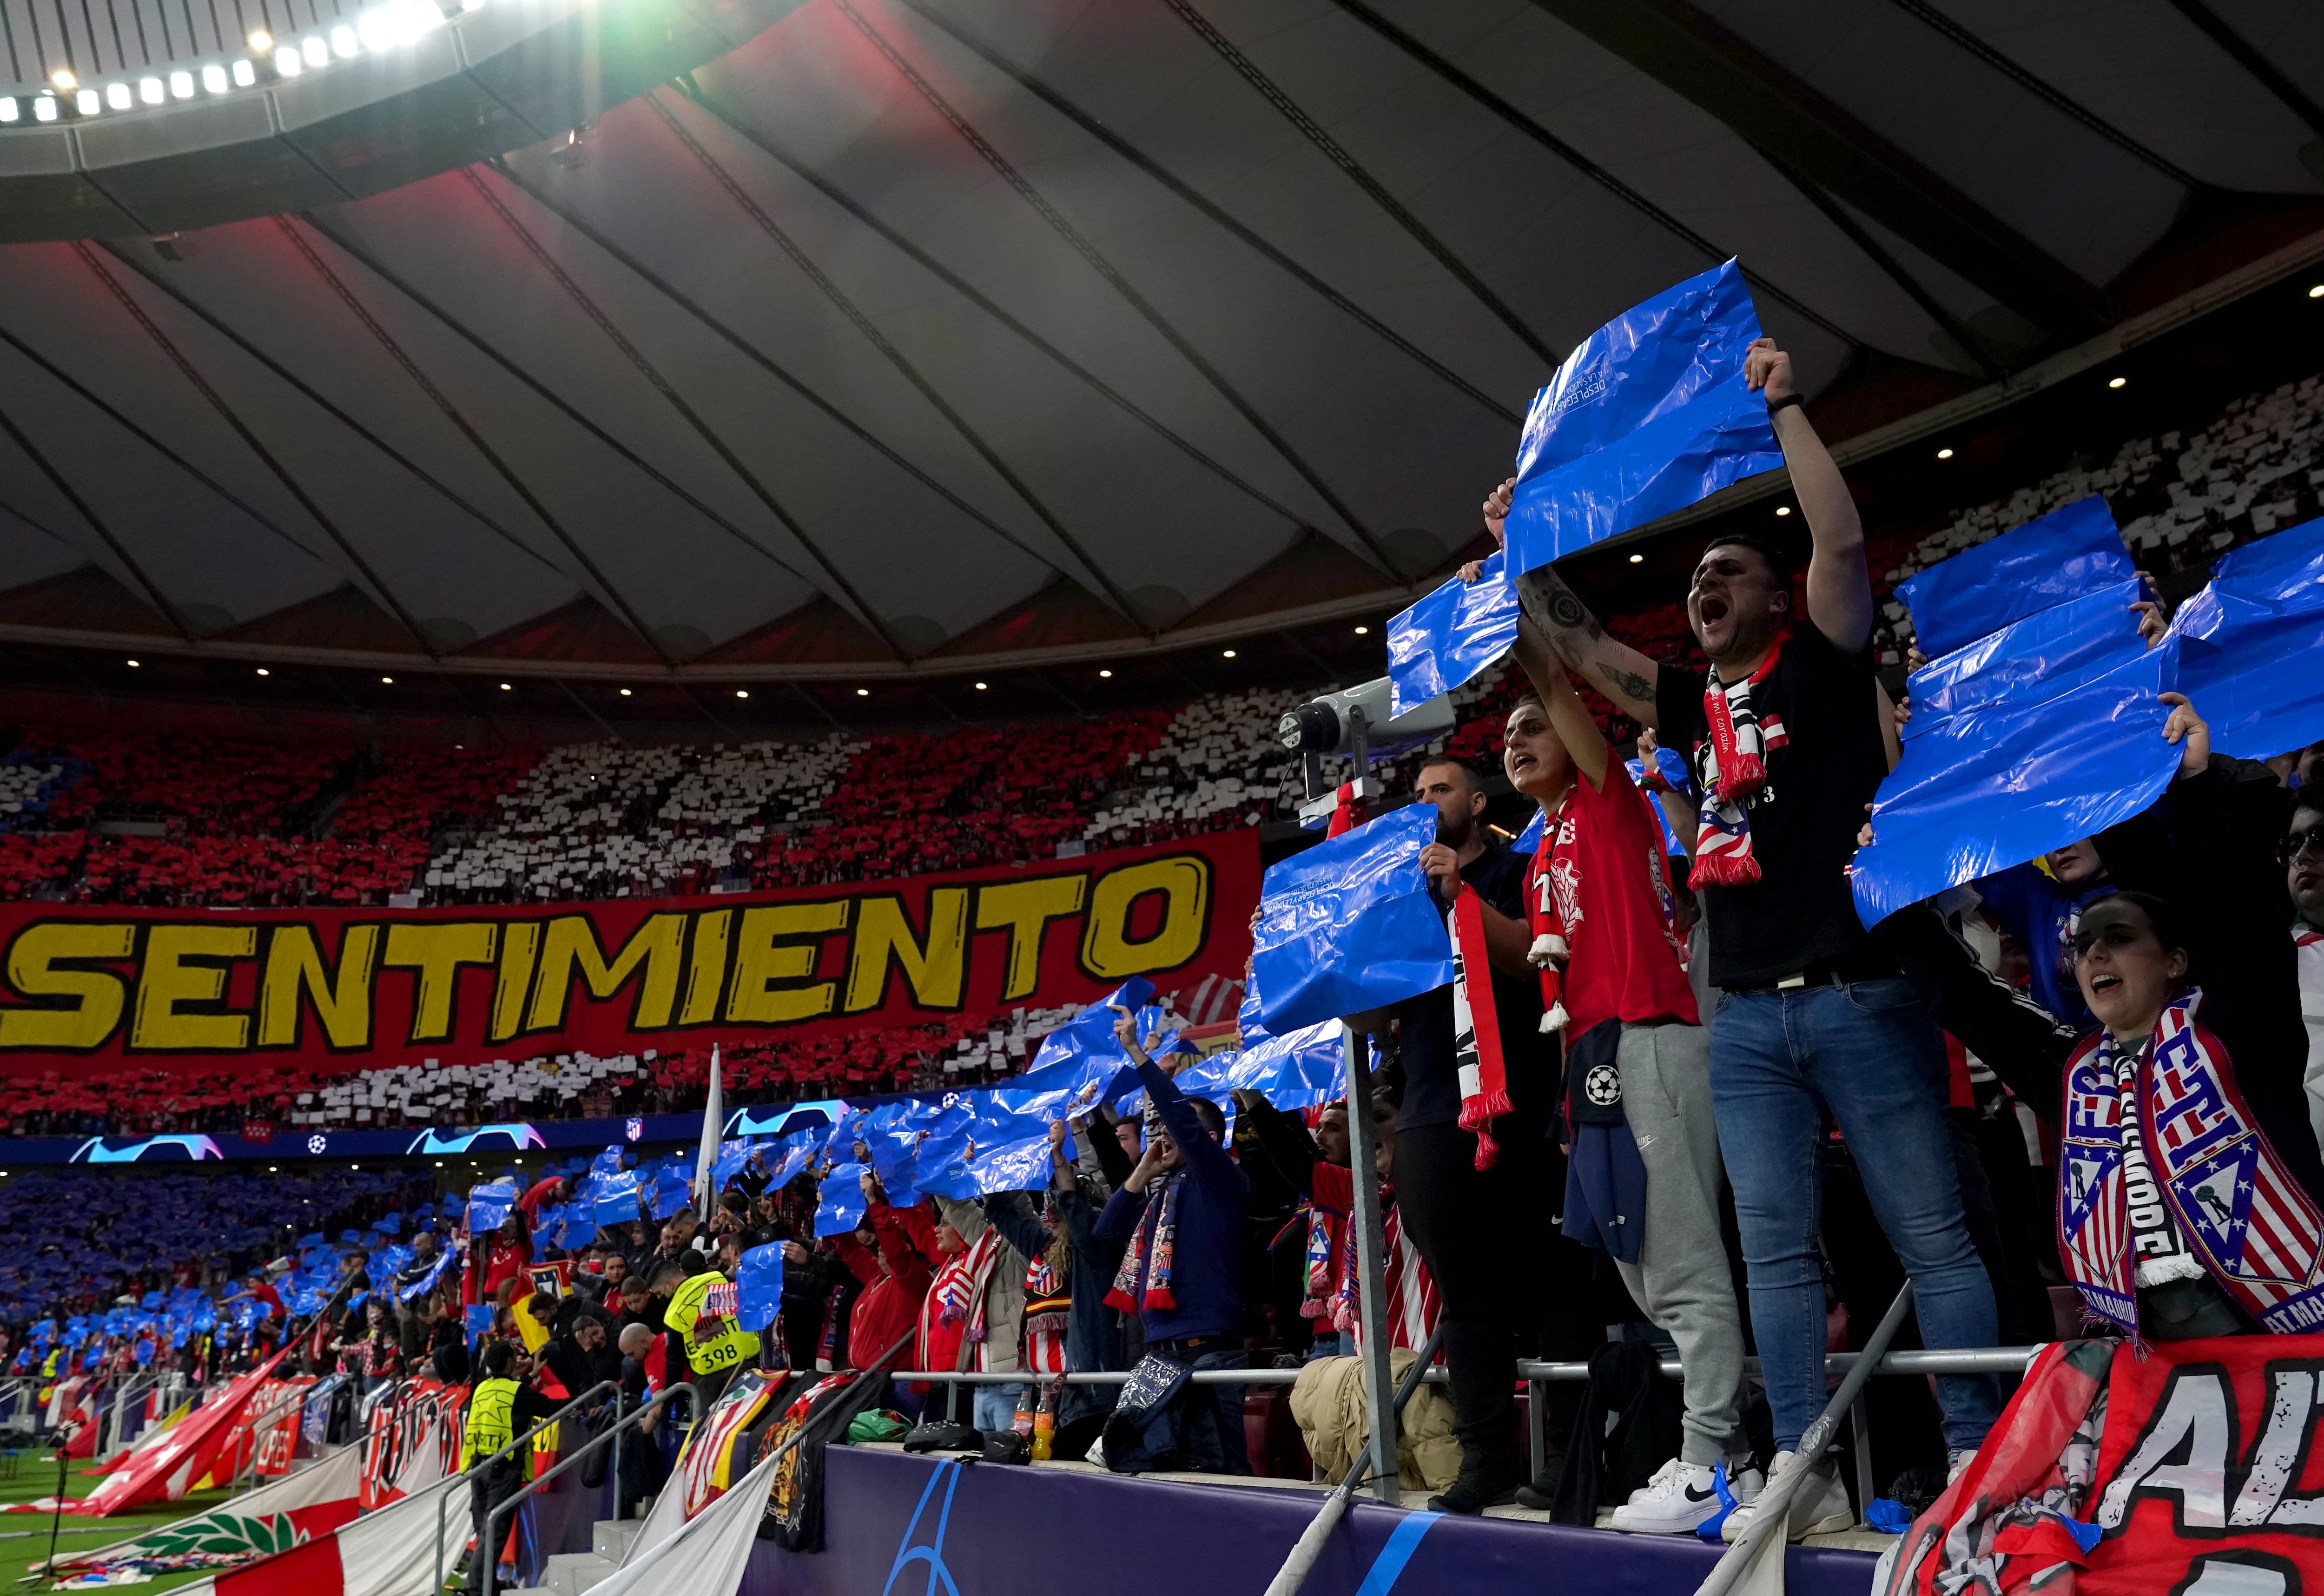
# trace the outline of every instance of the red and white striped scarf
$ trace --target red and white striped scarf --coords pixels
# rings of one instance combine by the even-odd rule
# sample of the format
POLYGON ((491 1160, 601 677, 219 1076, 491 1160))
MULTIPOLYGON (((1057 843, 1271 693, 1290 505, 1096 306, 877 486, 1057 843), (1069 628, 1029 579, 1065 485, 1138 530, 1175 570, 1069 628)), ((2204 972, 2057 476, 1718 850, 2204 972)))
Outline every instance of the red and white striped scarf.
POLYGON ((1545 1013, 1539 1029, 1545 1033, 1563 1030, 1570 1018, 1562 1002, 1562 977, 1582 918, 1580 903, 1581 872, 1575 820, 1569 814, 1572 797, 1571 786, 1545 822, 1542 838, 1527 872, 1526 905, 1528 926, 1535 935, 1527 958, 1539 970, 1545 1013))
POLYGON ((1458 1124, 1478 1137, 1474 1165, 1480 1171, 1491 1168, 1498 1160, 1498 1146, 1491 1135, 1491 1120, 1514 1112, 1508 1089, 1502 1044, 1483 926, 1481 899, 1465 881, 1459 889, 1449 918, 1454 956, 1453 1019, 1456 1064, 1462 1100, 1458 1124))
MULTIPOLYGON (((1416 1350, 1425 1344, 1442 1311, 1441 1296, 1415 1244, 1403 1231, 1391 1190, 1383 1187, 1383 1244, 1386 1307, 1391 1347, 1416 1350)), ((1357 1301, 1359 1276, 1352 1224, 1343 1240, 1332 1320, 1333 1326, 1355 1337, 1353 1349, 1361 1353, 1361 1330, 1357 1301)))
POLYGON ((2223 1046, 2193 1020, 2202 995, 2192 988, 2165 1005, 2147 1042, 2134 1060, 2103 1032, 2086 1039, 2066 1067, 2058 1215, 2060 1251, 2091 1314, 2137 1337, 2136 1287, 2185 1274, 2173 1266, 2183 1252, 2266 1329, 2281 1334, 2324 1329, 2324 1219, 2249 1117, 2223 1046), (2141 1264, 2162 1261, 2150 1276, 2141 1264))
POLYGON ((1765 787, 1767 776, 1762 733, 1752 701, 1753 690, 1776 668, 1786 636, 1779 636, 1758 669, 1735 683, 1722 683, 1716 665, 1709 672, 1704 697, 1708 735, 1696 750, 1701 799, 1695 863, 1689 882, 1693 887, 1743 885, 1759 881, 1762 871, 1752 852, 1747 805, 1765 787))
POLYGON ((945 1324, 963 1324, 963 1346, 973 1344, 978 1348, 977 1362, 981 1370, 985 1358, 987 1285, 1002 1245, 997 1228, 987 1225, 956 1267, 949 1267, 930 1289, 936 1301, 939 1317, 945 1324))

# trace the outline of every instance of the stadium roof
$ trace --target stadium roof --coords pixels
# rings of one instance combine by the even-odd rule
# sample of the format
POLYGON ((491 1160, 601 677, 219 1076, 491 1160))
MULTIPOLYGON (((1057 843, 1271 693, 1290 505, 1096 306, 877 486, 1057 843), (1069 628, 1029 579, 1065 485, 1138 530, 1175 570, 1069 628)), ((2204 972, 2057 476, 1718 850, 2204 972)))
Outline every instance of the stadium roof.
POLYGON ((1567 349, 1617 310, 1732 254, 1750 272, 1762 323, 1794 352, 1828 429, 1870 448, 1998 402, 2324 254, 2324 9, 2290 0, 809 0, 725 55, 551 141, 337 206, 144 236, 0 245, 0 641, 509 674, 780 678, 974 670, 1171 649, 1359 612, 1434 582, 1475 535, 1474 503, 1505 473, 1526 403, 1567 349))

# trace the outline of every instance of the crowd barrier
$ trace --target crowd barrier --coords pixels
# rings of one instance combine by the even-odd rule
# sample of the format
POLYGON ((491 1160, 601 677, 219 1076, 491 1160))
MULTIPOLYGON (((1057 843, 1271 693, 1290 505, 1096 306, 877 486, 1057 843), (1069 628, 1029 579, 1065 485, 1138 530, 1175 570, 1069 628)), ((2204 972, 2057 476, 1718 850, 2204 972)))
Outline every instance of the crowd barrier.
MULTIPOLYGON (((1874 1377, 1922 1377, 1970 1373, 2021 1374, 2043 1349, 2035 1345, 1960 1351, 1904 1351, 1883 1353, 1871 1371, 1874 1377)), ((1526 1406, 1530 1471, 1537 1474, 1545 1464, 1548 1450, 1544 1426, 1544 1388, 1552 1383, 1583 1382, 1591 1377, 1588 1362, 1518 1360, 1512 1375, 1528 1387, 1526 1406)), ((1871 1475, 1871 1436, 1868 1407, 1860 1392, 1850 1408, 1859 1504, 1877 1496, 1871 1475)), ((1193 1370, 1188 1379, 1198 1384, 1290 1386, 1299 1378, 1299 1368, 1193 1370)), ((908 1370, 895 1373, 896 1380, 952 1385, 1036 1383, 1023 1371, 1005 1372, 908 1370)), ((1131 1379, 1128 1371, 1092 1371, 1039 1377, 1038 1384, 1120 1385, 1131 1379)), ((1824 1364, 1827 1379, 1842 1379, 1861 1360, 1858 1352, 1828 1354, 1824 1364)), ((1676 1358, 1665 1358, 1657 1367, 1666 1379, 1679 1379, 1683 1368, 1676 1358)), ((1449 1383, 1449 1371, 1439 1363, 1423 1375, 1427 1384, 1449 1383)), ((1746 1378, 1760 1375, 1760 1361, 1755 1357, 1745 1360, 1746 1378)))

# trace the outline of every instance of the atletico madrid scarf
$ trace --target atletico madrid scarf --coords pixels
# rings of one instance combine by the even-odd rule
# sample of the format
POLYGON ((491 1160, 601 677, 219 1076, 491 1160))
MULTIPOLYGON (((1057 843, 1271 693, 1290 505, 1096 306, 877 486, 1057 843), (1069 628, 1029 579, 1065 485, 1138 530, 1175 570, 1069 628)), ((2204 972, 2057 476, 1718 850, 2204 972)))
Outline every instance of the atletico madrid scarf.
POLYGON ((1126 1314, 1168 1311, 1177 1306, 1172 1289, 1177 1200, 1186 1173, 1180 1167, 1159 1176, 1149 1188, 1147 1204, 1105 1303, 1126 1314))
POLYGON ((1570 1019, 1562 1002, 1562 976, 1582 919, 1580 901, 1581 868, 1575 826, 1568 815, 1572 795, 1571 786, 1545 823, 1542 840, 1528 872, 1526 899, 1528 925, 1535 936, 1527 958, 1539 971, 1545 1014, 1539 1029, 1545 1033, 1562 1031, 1570 1019))
POLYGON ((2085 1040, 2066 1067, 2059 1220, 2061 1255, 2092 1315, 2137 1337, 2136 1288, 2190 1274, 2178 1263, 2182 1254, 2271 1333, 2290 1333, 2324 1328, 2324 1219, 2250 1119, 2223 1046, 2194 1021, 2202 993, 2191 988, 2165 1005, 2149 1040, 2134 1060, 2098 1035, 2085 1040))
POLYGON ((1692 887, 1746 885, 1761 880, 1760 866, 1753 854, 1747 805, 1765 787, 1767 774, 1761 731, 1752 701, 1753 690, 1775 669, 1785 638, 1780 635, 1759 667, 1739 681, 1723 684, 1715 664, 1708 674, 1704 702, 1709 735, 1697 750, 1699 783, 1702 792, 1694 867, 1689 880, 1692 887))
POLYGON ((1491 1135, 1490 1121, 1514 1112, 1507 1084, 1501 1039, 1484 930, 1481 902, 1473 888, 1463 882, 1456 895, 1450 918, 1454 956, 1453 1015, 1456 1061, 1462 1100, 1458 1124, 1477 1135, 1476 1168, 1480 1171, 1491 1168, 1498 1160, 1498 1147, 1491 1135))

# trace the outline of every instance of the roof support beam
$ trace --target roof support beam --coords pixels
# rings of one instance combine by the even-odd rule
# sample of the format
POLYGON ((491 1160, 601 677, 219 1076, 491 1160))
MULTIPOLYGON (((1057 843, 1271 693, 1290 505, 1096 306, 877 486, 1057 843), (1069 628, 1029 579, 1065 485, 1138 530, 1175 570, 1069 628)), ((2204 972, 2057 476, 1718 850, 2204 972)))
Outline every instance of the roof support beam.
POLYGON ((311 229, 493 363, 650 480, 748 549, 759 554, 811 589, 819 592, 817 585, 654 466, 620 438, 592 420, 375 257, 309 213, 301 213, 300 218, 311 229))
POLYGON ((1289 441, 1164 314, 1002 154, 849 0, 833 2, 894 69, 1124 301, 1180 354, 1192 368, 1261 437, 1358 538, 1384 571, 1402 575, 1379 538, 1289 441))
MULTIPOLYGON (((644 97, 648 105, 724 192, 893 366, 1025 503, 1097 584, 1121 614, 1142 625, 1123 593, 1061 520, 1000 453, 863 311, 699 142, 654 91, 644 97)), ((1056 571, 1056 564, 1012 537, 1008 540, 1056 571)), ((538 200, 539 191, 514 176, 503 162, 502 169, 538 200)))
MULTIPOLYGON (((1734 258, 1737 253, 1700 234, 1637 189, 1596 162, 1480 81, 1361 0, 1334 0, 1340 8, 1517 131, 1635 210, 1698 250, 1714 263, 1734 258)), ((1853 346, 1862 341, 1809 305, 1746 266, 1743 273, 1755 291, 1782 303, 1844 344, 1853 346)))
POLYGON ((463 167, 460 173, 542 269, 734 475, 809 555, 851 605, 899 658, 910 658, 910 652, 807 533, 806 530, 674 385, 579 285, 472 167, 463 167))
POLYGON ((2312 97, 2202 0, 2170 0, 2177 11, 2319 136, 2324 138, 2324 108, 2312 97))
POLYGON ((332 541, 371 591, 429 659, 441 655, 398 596, 333 519, 120 281, 104 268, 88 244, 77 241, 71 246, 79 258, 189 382, 332 541))
MULTIPOLYGON (((1017 318, 782 144, 713 97, 689 73, 678 79, 680 90, 740 138, 815 189, 994 320, 1096 393, 1230 485, 1296 527, 1305 525, 1300 515, 1221 463, 1017 318)), ((1512 425, 1521 422, 1523 415, 1511 410, 1500 411, 1512 425)))
POLYGON ((1553 370, 1563 358, 1458 254, 1307 112, 1188 0, 1165 0, 1173 12, 1388 217, 1531 352, 1553 370))
POLYGON ((166 597, 107 524, 4 408, 0 406, 0 428, 98 537, 141 588, 148 601, 186 644, 198 648, 199 642, 174 604, 166 597))
POLYGON ((1905 239, 2062 343, 2090 336, 2106 326, 2111 312, 2105 294, 1864 122, 1686 0, 1628 0, 1618 6, 1593 0, 1534 0, 1536 5, 1720 120, 1755 148, 1764 150, 1905 239))
POLYGON ((669 662, 676 662, 655 641, 616 589, 550 510, 395 339, 315 250, 288 217, 276 217, 275 223, 298 253, 414 383, 437 407, 575 558, 593 584, 650 647, 669 662))

